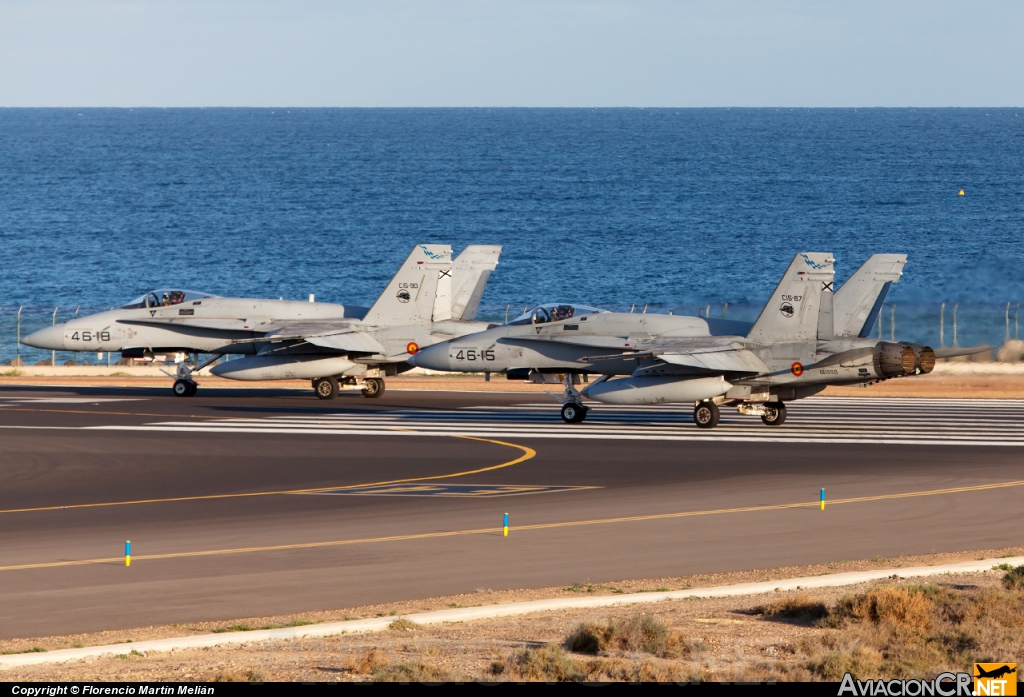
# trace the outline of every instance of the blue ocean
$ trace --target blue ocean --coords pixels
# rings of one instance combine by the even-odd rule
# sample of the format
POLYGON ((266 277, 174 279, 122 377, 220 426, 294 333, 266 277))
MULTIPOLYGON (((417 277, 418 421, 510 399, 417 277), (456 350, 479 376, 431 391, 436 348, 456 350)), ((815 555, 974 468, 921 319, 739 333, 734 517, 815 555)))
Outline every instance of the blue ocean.
MULTIPOLYGON (((1019 332, 1016 303, 1024 299, 1024 109, 1005 109, 0 109, 0 363, 15 356, 16 313, 22 308, 22 333, 71 316, 119 305, 155 287, 178 287, 225 295, 280 297, 369 305, 415 242, 503 244, 504 254, 484 297, 479 317, 500 321, 537 302, 574 301, 612 309, 754 318, 795 251, 833 251, 841 281, 872 252, 908 252, 907 271, 888 299, 882 330, 900 338, 950 345, 953 305, 958 308, 959 344, 994 343, 1019 332), (939 335, 941 303, 946 303, 943 337, 939 335)), ((49 356, 23 347, 25 362, 49 356)))

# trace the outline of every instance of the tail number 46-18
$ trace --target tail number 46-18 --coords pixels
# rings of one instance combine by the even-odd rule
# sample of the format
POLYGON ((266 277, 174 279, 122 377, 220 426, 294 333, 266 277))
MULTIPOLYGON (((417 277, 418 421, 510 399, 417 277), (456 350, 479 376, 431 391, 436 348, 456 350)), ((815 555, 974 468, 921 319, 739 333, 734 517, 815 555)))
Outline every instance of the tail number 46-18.
POLYGON ((85 342, 98 341, 110 341, 110 331, 87 331, 77 332, 77 331, 70 337, 72 341, 81 341, 85 342))
POLYGON ((494 361, 495 359, 494 349, 484 349, 480 350, 472 349, 458 349, 454 359, 458 360, 475 361, 479 360, 486 361, 494 361))

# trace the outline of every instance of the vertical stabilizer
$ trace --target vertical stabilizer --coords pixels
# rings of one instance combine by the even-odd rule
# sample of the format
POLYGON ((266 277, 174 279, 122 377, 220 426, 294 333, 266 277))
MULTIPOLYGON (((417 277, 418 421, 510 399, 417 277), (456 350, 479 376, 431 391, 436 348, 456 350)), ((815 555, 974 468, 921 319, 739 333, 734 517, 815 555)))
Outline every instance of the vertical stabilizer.
POLYGON ((765 343, 814 341, 818 335, 818 324, 823 291, 830 292, 834 277, 833 256, 829 253, 817 253, 807 252, 796 255, 747 336, 751 340, 765 343))
POLYGON ((432 320, 439 278, 451 269, 451 247, 447 245, 421 245, 416 246, 363 319, 365 323, 378 326, 387 326, 428 323, 432 320))
POLYGON ((502 249, 501 245, 470 245, 463 250, 453 262, 453 294, 451 315, 453 319, 469 321, 474 319, 481 299, 492 271, 496 268, 502 249))
POLYGON ((450 264, 447 268, 438 270, 438 277, 436 293, 432 314, 432 321, 439 322, 452 319, 452 291, 453 269, 450 264))
POLYGON ((898 282, 902 274, 907 258, 907 254, 874 254, 835 292, 834 302, 835 326, 836 337, 868 337, 892 284, 898 282))

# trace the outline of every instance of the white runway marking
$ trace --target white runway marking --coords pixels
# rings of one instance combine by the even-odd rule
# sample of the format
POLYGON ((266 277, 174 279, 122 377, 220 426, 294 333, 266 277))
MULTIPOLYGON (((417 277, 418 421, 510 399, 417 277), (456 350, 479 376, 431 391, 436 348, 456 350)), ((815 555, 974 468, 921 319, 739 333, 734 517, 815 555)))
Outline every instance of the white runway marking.
POLYGON ((741 416, 731 408, 723 408, 720 427, 701 431, 692 422, 691 409, 679 406, 631 407, 593 406, 584 424, 563 424, 557 403, 442 410, 418 409, 340 412, 324 414, 274 416, 254 419, 225 419, 200 422, 165 421, 138 426, 102 426, 93 428, 115 430, 325 435, 470 436, 489 438, 519 438, 619 440, 912 444, 923 445, 1024 446, 1024 400, 939 400, 824 397, 790 403, 787 423, 776 428, 763 425, 758 417, 741 416))

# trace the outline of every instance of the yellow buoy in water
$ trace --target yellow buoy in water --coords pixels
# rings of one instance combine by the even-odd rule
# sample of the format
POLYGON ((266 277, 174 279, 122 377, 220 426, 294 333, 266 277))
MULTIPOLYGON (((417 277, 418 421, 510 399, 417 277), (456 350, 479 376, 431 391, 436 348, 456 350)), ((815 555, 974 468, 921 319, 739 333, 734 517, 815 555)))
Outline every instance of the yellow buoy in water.
POLYGON ((965 194, 963 189, 960 189, 958 195, 960 196, 964 196, 965 194))

